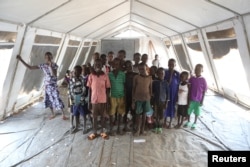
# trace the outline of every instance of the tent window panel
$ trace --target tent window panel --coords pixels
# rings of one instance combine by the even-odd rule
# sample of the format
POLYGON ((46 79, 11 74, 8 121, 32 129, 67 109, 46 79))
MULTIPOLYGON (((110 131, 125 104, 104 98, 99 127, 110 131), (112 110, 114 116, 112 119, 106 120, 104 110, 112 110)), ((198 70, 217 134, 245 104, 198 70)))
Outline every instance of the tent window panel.
MULTIPOLYGON (((209 86, 215 89, 216 87, 215 82, 212 76, 209 72, 208 66, 203 53, 201 49, 201 46, 199 42, 195 42, 197 43, 188 43, 187 45, 187 49, 189 53, 191 61, 194 67, 195 67, 196 64, 202 64, 203 66, 203 71, 202 75, 205 77, 207 82, 209 86)), ((193 72, 194 74, 194 71, 193 72)))
POLYGON ((12 54, 14 45, 7 45, 1 46, 0 44, 0 72, 1 70, 0 75, 0 98, 2 94, 2 91, 5 79, 7 76, 8 69, 9 67, 10 61, 12 54))
POLYGON ((0 31, 0 43, 14 43, 16 41, 17 33, 15 32, 10 32, 0 31))
POLYGON ((87 47, 83 47, 81 51, 80 55, 76 63, 76 65, 83 65, 84 62, 83 62, 85 58, 87 52, 89 48, 87 47))
POLYGON ((248 84, 245 71, 242 62, 241 57, 239 51, 237 47, 237 43, 236 39, 231 39, 233 40, 219 41, 210 41, 209 43, 213 56, 213 61, 214 63, 222 85, 225 90, 225 88, 229 89, 233 91, 237 94, 241 94, 245 95, 249 97, 250 95, 249 85, 248 84))
POLYGON ((84 42, 84 46, 89 46, 90 44, 90 42, 84 42))
POLYGON ((80 42, 81 41, 69 40, 68 45, 75 46, 79 46, 80 42))
POLYGON ((66 73, 66 72, 68 69, 74 58, 74 57, 76 54, 78 48, 74 47, 67 47, 67 49, 65 53, 64 57, 62 61, 62 64, 58 65, 62 67, 58 68, 60 69, 60 71, 58 79, 60 79, 64 77, 66 73))
MULTIPOLYGON (((19 93, 19 97, 23 95, 24 94, 28 94, 33 91, 39 91, 43 85, 43 81, 44 75, 42 71, 40 70, 26 70, 26 71, 24 75, 23 82, 19 93)), ((31 65, 38 65, 45 62, 45 61, 44 57, 46 52, 50 51, 55 58, 55 56, 59 47, 55 46, 37 46, 33 45, 30 57, 30 60, 27 62, 31 65)))
POLYGON ((54 37, 48 36, 36 35, 34 43, 45 44, 58 44, 59 45, 61 41, 61 38, 54 37))
POLYGON ((191 69, 188 63, 187 57, 184 51, 184 49, 182 45, 180 44, 175 44, 174 46, 177 53, 177 55, 180 61, 181 65, 184 70, 191 71, 191 69))
POLYGON ((92 66, 94 62, 92 62, 92 58, 94 53, 96 49, 96 46, 91 46, 91 48, 89 54, 88 53, 87 58, 85 64, 90 63, 91 63, 92 66))

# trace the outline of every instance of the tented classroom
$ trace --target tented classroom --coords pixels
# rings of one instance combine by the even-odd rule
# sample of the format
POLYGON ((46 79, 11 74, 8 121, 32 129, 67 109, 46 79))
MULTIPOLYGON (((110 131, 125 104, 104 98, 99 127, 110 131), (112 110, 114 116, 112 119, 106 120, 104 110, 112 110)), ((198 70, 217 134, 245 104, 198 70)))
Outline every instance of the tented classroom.
MULTIPOLYGON (((90 0, 0 0, 0 130, 0 166, 5 167, 11 166, 30 167, 141 167, 207 167, 209 151, 250 151, 250 20, 250 0, 244 0, 90 0), (21 56, 23 61, 33 67, 45 62, 45 53, 50 52, 53 56, 53 62, 58 65, 56 74, 59 93, 64 105, 66 117, 72 117, 68 105, 68 87, 62 84, 67 71, 72 71, 76 65, 94 64, 94 53, 108 54, 111 50, 116 58, 120 50, 124 50, 126 54, 125 60, 130 60, 134 63, 134 53, 148 54, 147 66, 151 67, 156 54, 161 67, 168 71, 169 59, 175 59, 175 70, 180 73, 186 71, 191 74, 195 74, 195 68, 197 64, 203 64, 202 76, 206 79, 207 89, 196 128, 185 127, 175 128, 177 121, 177 103, 172 123, 172 128, 163 128, 162 134, 156 133, 146 124, 146 135, 135 136, 131 131, 111 136, 105 141, 101 136, 93 140, 88 140, 88 135, 92 134, 92 125, 90 119, 87 120, 88 133, 84 134, 80 128, 76 133, 71 133, 71 120, 61 120, 61 111, 55 111, 56 118, 50 120, 50 109, 44 106, 46 84, 44 85, 45 76, 42 70, 29 70, 22 62, 17 60, 17 55, 21 56)), ((190 119, 192 123, 196 117, 192 113, 190 119)), ((167 117, 166 124, 171 121, 167 117)), ((80 118, 80 125, 84 121, 80 118)))

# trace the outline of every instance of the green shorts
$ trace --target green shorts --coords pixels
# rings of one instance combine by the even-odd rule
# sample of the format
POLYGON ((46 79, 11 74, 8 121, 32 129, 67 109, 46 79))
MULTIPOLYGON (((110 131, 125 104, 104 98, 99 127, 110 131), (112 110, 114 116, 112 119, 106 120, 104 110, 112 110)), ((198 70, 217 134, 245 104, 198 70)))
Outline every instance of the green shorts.
POLYGON ((189 105, 188 111, 188 115, 190 115, 192 114, 193 111, 195 115, 198 116, 200 115, 201 111, 201 106, 200 102, 192 101, 191 101, 189 105))
POLYGON ((145 113, 149 111, 150 111, 151 107, 150 105, 150 101, 137 101, 135 102, 136 108, 135 107, 136 111, 136 114, 140 114, 145 113))

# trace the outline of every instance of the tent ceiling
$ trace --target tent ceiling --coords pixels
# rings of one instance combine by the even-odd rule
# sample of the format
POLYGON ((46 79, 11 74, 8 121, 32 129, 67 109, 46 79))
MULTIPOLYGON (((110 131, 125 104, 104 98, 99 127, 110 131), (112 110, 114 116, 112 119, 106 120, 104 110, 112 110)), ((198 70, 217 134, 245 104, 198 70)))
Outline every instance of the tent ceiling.
POLYGON ((242 15, 250 12, 250 0, 204 0, 159 0, 155 1, 149 0, 93 0, 42 0, 17 0, 13 1, 5 0, 0 0, 0 21, 11 22, 19 24, 26 24, 31 26, 58 32, 67 33, 86 38, 99 38, 108 37, 130 28, 150 36, 156 36, 162 38, 174 35, 210 25, 218 22, 232 18, 238 15, 242 15))

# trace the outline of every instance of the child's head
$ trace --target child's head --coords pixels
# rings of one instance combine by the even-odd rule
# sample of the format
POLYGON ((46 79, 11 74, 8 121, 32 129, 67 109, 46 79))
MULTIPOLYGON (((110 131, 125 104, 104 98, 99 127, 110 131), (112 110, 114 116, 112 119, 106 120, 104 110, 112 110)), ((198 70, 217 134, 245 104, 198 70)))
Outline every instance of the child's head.
POLYGON ((126 51, 125 50, 121 50, 118 52, 118 56, 117 56, 120 60, 124 60, 126 57, 126 51))
POLYGON ((175 68, 176 64, 176 63, 175 59, 171 58, 170 60, 169 58, 168 65, 169 70, 173 70, 175 68))
POLYGON ((180 78, 181 82, 187 81, 188 77, 189 77, 189 73, 187 71, 183 71, 180 75, 180 78))
POLYGON ((195 72, 196 76, 200 76, 203 71, 203 65, 201 64, 197 64, 195 67, 195 72))
POLYGON ((141 60, 145 65, 147 63, 148 59, 148 55, 147 54, 143 54, 141 58, 141 60))
POLYGON ((109 53, 108 51, 108 57, 107 55, 108 62, 111 62, 112 61, 114 56, 114 52, 110 51, 109 53))
POLYGON ((100 56, 99 52, 95 52, 93 56, 93 60, 95 61, 95 60, 100 58, 100 56))
POLYGON ((106 56, 107 58, 106 54, 101 54, 100 59, 102 60, 102 64, 105 65, 107 60, 106 56))
POLYGON ((155 66, 151 66, 150 69, 150 75, 155 75, 157 71, 157 67, 155 66))
POLYGON ((102 60, 100 59, 96 59, 94 63, 94 70, 97 71, 101 71, 102 69, 102 60))
POLYGON ((156 74, 157 72, 157 75, 160 80, 164 80, 165 75, 165 71, 164 68, 160 67, 159 69, 158 67, 156 74))
POLYGON ((52 62, 53 57, 51 52, 46 52, 45 55, 45 61, 46 63, 51 62, 52 62))
POLYGON ((70 70, 67 70, 66 72, 66 76, 69 77, 70 75, 70 70))
POLYGON ((89 74, 90 74, 89 66, 88 68, 87 65, 82 65, 82 75, 85 76, 89 74))
POLYGON ((132 62, 129 60, 128 59, 125 63, 126 69, 126 71, 130 71, 129 72, 133 71, 133 69, 132 62))
POLYGON ((139 53, 135 53, 134 55, 134 59, 133 57, 135 64, 138 64, 139 63, 141 58, 141 54, 139 53))
POLYGON ((82 71, 82 67, 80 65, 76 65, 74 68, 74 75, 75 77, 79 77, 81 75, 82 71))
POLYGON ((140 63, 138 66, 138 68, 140 75, 146 76, 147 74, 146 69, 146 65, 144 63, 140 63))
POLYGON ((159 57, 157 53, 155 56, 156 61, 157 59, 158 61, 158 57, 159 57))
POLYGON ((113 70, 119 70, 121 65, 121 60, 119 58, 115 58, 113 61, 113 62, 112 66, 113 64, 113 70))

